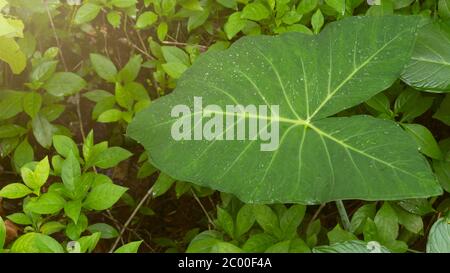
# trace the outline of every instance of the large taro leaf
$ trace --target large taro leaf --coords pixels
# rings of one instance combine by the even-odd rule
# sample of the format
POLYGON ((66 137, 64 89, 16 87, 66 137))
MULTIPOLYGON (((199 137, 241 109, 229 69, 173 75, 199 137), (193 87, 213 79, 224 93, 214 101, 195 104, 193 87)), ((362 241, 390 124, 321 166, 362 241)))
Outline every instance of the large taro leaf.
POLYGON ((450 92, 450 21, 444 22, 436 22, 425 26, 418 31, 419 34, 416 43, 411 59, 409 63, 402 74, 402 79, 408 84, 416 88, 432 92, 450 92))
MULTIPOLYGON (((234 194, 244 201, 259 203, 291 202, 312 204, 342 199, 388 200, 438 195, 442 191, 435 180, 427 162, 418 152, 415 142, 393 122, 374 118, 369 116, 329 117, 347 108, 357 105, 390 86, 399 76, 412 51, 416 21, 414 17, 353 17, 329 24, 318 37, 297 33, 289 33, 275 37, 262 36, 242 38, 225 51, 205 54, 189 69, 184 73, 173 93, 159 99, 147 109, 139 113, 128 129, 128 135, 144 145, 154 165, 176 179, 187 181, 234 194), (204 106, 215 103, 225 110, 225 105, 279 105, 280 117, 271 120, 279 123, 280 142, 278 149, 271 151, 261 151, 261 140, 191 140, 175 141, 171 136, 171 128, 177 118, 171 117, 171 109, 178 104, 185 104, 193 111, 194 96, 202 96, 204 106)), ((259 115, 258 120, 271 119, 271 116, 259 115)), ((256 118, 247 114, 245 119, 256 118)), ((205 116, 204 123, 211 118, 205 116)))

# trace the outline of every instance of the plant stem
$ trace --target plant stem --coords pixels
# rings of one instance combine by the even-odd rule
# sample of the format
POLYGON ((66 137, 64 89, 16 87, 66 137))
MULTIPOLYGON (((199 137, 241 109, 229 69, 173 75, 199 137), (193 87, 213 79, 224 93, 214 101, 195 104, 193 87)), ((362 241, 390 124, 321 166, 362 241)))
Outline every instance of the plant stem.
POLYGON ((337 200, 336 203, 337 208, 342 222, 343 226, 346 231, 350 231, 351 227, 350 221, 344 205, 342 201, 343 200, 337 200))
POLYGON ((124 233, 127 229, 129 225, 139 210, 144 204, 147 199, 152 195, 153 191, 153 187, 151 187, 147 192, 133 211, 126 222, 125 223, 120 231, 118 238, 116 240, 111 248, 109 252, 111 253, 115 250, 119 243, 124 233))

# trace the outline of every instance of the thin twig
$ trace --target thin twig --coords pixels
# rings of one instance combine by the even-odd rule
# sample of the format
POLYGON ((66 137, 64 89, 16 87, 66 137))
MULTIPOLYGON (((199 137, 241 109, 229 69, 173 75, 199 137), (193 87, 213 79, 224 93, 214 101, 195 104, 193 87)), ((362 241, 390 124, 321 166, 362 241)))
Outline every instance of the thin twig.
POLYGON ((128 219, 123 226, 119 234, 119 237, 118 237, 113 245, 110 250, 110 253, 112 253, 119 243, 121 238, 131 222, 139 210, 143 205, 148 198, 150 197, 153 192, 153 187, 151 187, 147 192, 133 211, 131 215, 130 215, 128 219))
MULTIPOLYGON (((191 44, 175 41, 162 41, 162 44, 172 45, 185 46, 189 45, 191 44)), ((209 48, 208 47, 203 45, 192 45, 198 47, 205 50, 209 48)))
POLYGON ((47 1, 44 1, 44 2, 49 20, 51 25, 54 36, 57 46, 59 50, 59 54, 64 67, 65 71, 69 71, 68 70, 63 54, 59 38, 56 31, 56 28, 54 24, 53 19, 51 15, 50 11, 48 7, 47 1))
POLYGON ((311 225, 318 216, 323 208, 325 207, 326 203, 322 203, 324 204, 321 204, 314 214, 310 221, 309 222, 307 226, 308 228, 311 225))
POLYGON ((214 222, 211 218, 209 214, 203 205, 198 197, 192 189, 191 188, 191 192, 194 198, 199 205, 206 216, 208 220, 209 223, 215 228, 216 226, 214 222))
POLYGON ((77 115, 79 120, 79 125, 81 134, 83 141, 84 142, 86 138, 84 130, 83 122, 82 117, 80 103, 80 94, 78 93, 75 95, 77 115))
MULTIPOLYGON (((143 244, 153 252, 155 252, 155 249, 149 244, 144 240, 142 236, 138 234, 135 230, 128 227, 127 226, 126 230, 132 233, 139 239, 143 241, 143 244)), ((105 215, 104 213, 104 216, 114 222, 118 230, 120 230, 122 226, 122 224, 116 219, 113 216, 109 210, 107 210, 108 214, 109 215, 105 215)), ((122 242, 123 244, 123 239, 122 242)))

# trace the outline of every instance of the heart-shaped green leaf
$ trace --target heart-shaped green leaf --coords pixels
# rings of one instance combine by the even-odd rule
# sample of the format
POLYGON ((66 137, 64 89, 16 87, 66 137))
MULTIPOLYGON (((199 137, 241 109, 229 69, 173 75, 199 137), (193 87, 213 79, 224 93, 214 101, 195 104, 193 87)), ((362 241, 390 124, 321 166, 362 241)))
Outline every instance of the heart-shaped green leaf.
POLYGON ((292 202, 312 204, 342 199, 388 200, 439 195, 442 191, 433 176, 428 163, 418 152, 414 142, 396 123, 367 116, 329 117, 343 110, 359 104, 390 86, 399 76, 411 54, 415 39, 415 30, 419 19, 412 16, 387 16, 383 17, 353 17, 329 24, 318 37, 297 33, 288 33, 277 37, 257 36, 242 38, 227 50, 203 54, 181 77, 174 92, 159 99, 147 109, 139 113, 128 129, 128 134, 145 146, 154 165, 175 179, 191 182, 234 194, 244 201, 261 203, 292 202), (239 140, 219 140, 228 130, 237 126, 229 126, 213 140, 174 140, 171 133, 172 125, 180 119, 170 115, 173 107, 182 104, 189 108, 190 114, 182 117, 197 117, 196 128, 204 119, 207 123, 212 117, 237 116, 246 120, 268 121, 273 131, 279 123, 279 146, 272 151, 261 151, 263 142, 260 138, 239 140), (265 114, 250 115, 246 112, 235 113, 224 110, 226 105, 262 105, 271 109, 279 106, 279 117, 265 114), (217 105, 221 111, 194 113, 194 96, 201 97, 203 105, 217 105))
POLYGON ((450 92, 450 21, 445 22, 438 22, 431 24, 429 24, 420 29, 415 48, 410 61, 406 67, 402 75, 402 79, 408 84, 416 88, 432 92, 450 92))

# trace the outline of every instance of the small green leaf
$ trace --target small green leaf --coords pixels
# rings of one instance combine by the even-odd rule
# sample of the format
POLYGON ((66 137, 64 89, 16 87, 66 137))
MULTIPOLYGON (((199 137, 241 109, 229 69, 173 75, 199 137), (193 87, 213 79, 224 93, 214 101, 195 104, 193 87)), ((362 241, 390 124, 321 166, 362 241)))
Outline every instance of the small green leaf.
MULTIPOLYGON (((26 214, 22 213, 14 213, 12 214, 7 216, 7 218, 11 221, 16 224, 23 225, 31 225, 32 223, 31 219, 26 214)), ((1 246, 0 248, 1 250, 1 246)))
POLYGON ((336 225, 332 230, 327 233, 327 236, 329 240, 329 243, 332 244, 344 242, 346 241, 357 240, 357 237, 353 234, 350 232, 344 230, 339 226, 341 225, 336 225))
POLYGON ((77 224, 80 214, 82 206, 82 204, 80 200, 70 200, 72 201, 67 201, 64 206, 64 211, 67 216, 68 217, 76 224, 77 224))
POLYGON ((140 55, 133 55, 119 73, 120 77, 125 83, 129 83, 134 81, 137 77, 141 68, 142 63, 143 59, 140 55))
POLYGON ((395 211, 397 215, 399 224, 403 226, 408 230, 413 233, 418 234, 423 230, 423 223, 422 218, 418 215, 408 212, 400 207, 398 206, 392 206, 395 211))
POLYGON ((157 36, 160 41, 164 41, 168 31, 168 26, 166 22, 163 22, 159 24, 157 28, 157 36))
POLYGON ((343 15, 345 14, 346 4, 346 0, 325 0, 326 4, 333 8, 339 15, 343 15))
POLYGON ((234 223, 232 218, 230 214, 225 210, 223 208, 217 207, 217 223, 230 237, 234 237, 234 223))
POLYGON ((65 96, 72 95, 82 90, 87 85, 86 81, 75 73, 67 72, 58 72, 53 75, 46 83, 44 87, 49 93, 55 96, 65 96))
POLYGON ((258 223, 263 229, 264 231, 277 237, 280 237, 281 231, 279 226, 279 222, 278 217, 275 213, 269 206, 265 205, 255 205, 253 206, 253 210, 255 217, 255 218, 258 223))
POLYGON ((137 241, 135 242, 131 242, 124 245, 115 250, 114 253, 137 253, 140 245, 141 245, 142 241, 137 241))
POLYGON ((151 11, 146 11, 139 16, 136 23, 136 28, 141 29, 147 28, 148 27, 154 24, 158 19, 158 15, 155 13, 151 11))
POLYGON ((113 95, 107 91, 103 90, 92 90, 94 91, 90 91, 83 94, 83 96, 93 102, 95 102, 97 103, 103 100, 113 97, 113 95))
POLYGON ((109 123, 116 122, 121 120, 123 115, 122 111, 121 111, 117 109, 112 109, 108 110, 104 111, 106 112, 101 113, 97 120, 98 122, 105 123, 109 123))
POLYGON ((38 233, 32 232, 23 235, 17 239, 14 243, 11 248, 11 253, 63 253, 64 251, 61 245, 54 239, 46 235, 38 233))
POLYGON ((115 166, 120 162, 132 156, 132 153, 120 147, 110 147, 102 152, 101 154, 97 154, 92 160, 92 164, 98 167, 105 169, 110 168, 115 166))
POLYGON ((34 171, 30 170, 27 166, 21 168, 21 175, 24 182, 27 186, 34 190, 39 190, 46 182, 48 178, 50 172, 50 168, 49 164, 48 157, 46 157, 39 162, 38 162, 36 166, 34 171))
POLYGON ((181 63, 187 66, 191 65, 190 64, 189 56, 186 52, 181 49, 177 47, 171 46, 162 46, 161 49, 165 60, 169 63, 173 62, 174 63, 181 63))
POLYGON ((236 238, 239 238, 247 232, 253 226, 255 221, 255 217, 253 213, 253 209, 252 205, 246 204, 241 207, 241 208, 237 214, 236 218, 235 233, 236 238))
POLYGON ((320 9, 318 9, 313 15, 311 21, 311 22, 313 29, 314 33, 317 34, 319 33, 321 29, 324 24, 324 18, 320 9))
POLYGON ((107 19, 110 24, 115 28, 119 28, 121 23, 121 13, 117 11, 112 11, 107 14, 107 19))
POLYGON ((418 124, 402 124, 402 127, 413 137, 417 144, 420 151, 424 154, 432 158, 437 159, 442 159, 443 155, 433 135, 427 128, 422 125, 418 124))
POLYGON ((115 82, 116 80, 117 73, 117 69, 110 59, 102 55, 98 54, 92 54, 94 53, 90 54, 90 59, 94 69, 99 76, 103 79, 109 82, 115 82))
MULTIPOLYGON (((131 92, 130 92, 126 89, 119 83, 116 83, 115 90, 115 98, 117 103, 122 107, 127 109, 131 109, 133 102, 133 97, 131 92)), ((99 118, 100 119, 101 118, 103 113, 102 113, 99 118)))
POLYGON ((266 251, 270 246, 275 244, 278 241, 274 237, 266 233, 258 233, 260 234, 251 235, 248 240, 244 243, 243 247, 242 247, 245 252, 256 253, 261 253, 266 251))
POLYGON ((54 73, 57 67, 58 61, 46 61, 33 68, 33 69, 30 75, 30 78, 31 82, 44 82, 48 80, 54 73))
POLYGON ((81 213, 78 218, 78 220, 76 224, 74 222, 70 222, 67 226, 65 232, 66 235, 72 240, 77 240, 86 229, 88 225, 88 220, 85 214, 81 213))
POLYGON ((97 119, 100 115, 102 113, 106 111, 114 108, 116 104, 116 101, 114 96, 112 96, 110 97, 105 99, 98 102, 94 107, 92 113, 92 119, 97 119))
POLYGON ((224 26, 224 30, 226 34, 228 39, 231 39, 246 26, 248 20, 242 19, 242 13, 240 12, 235 12, 229 16, 227 21, 224 26))
POLYGON ((168 191, 175 181, 175 180, 166 174, 165 173, 161 173, 158 177, 158 178, 152 188, 154 198, 158 197, 162 195, 166 192, 168 191))
POLYGON ((197 235, 190 243, 186 251, 186 253, 206 253, 210 252, 213 246, 217 243, 222 241, 222 237, 219 232, 214 231, 210 230, 212 231, 205 231, 197 235))
POLYGON ((57 152, 61 155, 66 158, 71 154, 75 155, 77 158, 79 155, 79 153, 77 144, 70 138, 66 136, 62 135, 54 135, 53 138, 53 144, 57 152))
POLYGON ((20 170, 21 167, 27 163, 28 163, 34 160, 34 150, 33 150, 26 137, 17 147, 14 151, 13 158, 14 165, 16 170, 20 170))
POLYGON ((23 99, 23 108, 26 113, 32 118, 34 118, 37 114, 41 108, 42 104, 42 98, 40 94, 36 92, 29 92, 28 94, 27 92, 23 99))
POLYGON ((362 233, 362 230, 368 218, 373 218, 375 215, 376 210, 376 206, 375 203, 371 203, 373 204, 367 204, 360 207, 353 215, 351 221, 351 232, 352 232, 357 235, 362 233))
POLYGON ((136 4, 137 2, 137 0, 111 0, 110 3, 111 4, 116 7, 121 8, 127 8, 132 6, 136 4))
POLYGON ((319 1, 317 0, 302 0, 304 1, 300 1, 299 5, 297 7, 297 12, 302 15, 310 12, 314 10, 317 6, 319 1))
POLYGON ((52 138, 53 134, 57 131, 56 127, 51 124, 45 117, 40 114, 38 114, 32 121, 33 134, 37 141, 41 146, 45 148, 49 148, 51 146, 52 142, 52 138))
POLYGON ((22 198, 33 192, 28 187, 21 183, 12 183, 7 185, 0 190, 0 197, 2 197, 10 199, 15 199, 22 198))
MULTIPOLYGON (((209 9, 204 9, 203 11, 199 11, 195 12, 190 16, 189 16, 187 28, 188 32, 190 32, 195 29, 203 25, 209 17, 210 13, 209 9)), ((235 0, 231 0, 233 1, 235 0)))
POLYGON ((54 233, 58 232, 62 230, 66 227, 65 225, 59 222, 55 221, 51 221, 44 224, 40 227, 40 232, 45 235, 50 235, 54 233))
POLYGON ((175 62, 172 62, 168 63, 162 64, 162 66, 165 72, 171 77, 175 79, 177 79, 181 77, 181 76, 188 67, 185 65, 181 63, 175 62))
POLYGON ((384 244, 389 243, 393 241, 397 238, 399 230, 397 214, 395 212, 388 202, 384 202, 383 206, 380 209, 377 213, 374 219, 375 224, 378 232, 379 241, 384 244))
POLYGON ((389 98, 385 95, 386 94, 380 93, 370 99, 365 102, 368 106, 372 108, 381 113, 390 114, 391 114, 389 98))
POLYGON ((92 233, 100 232, 101 234, 101 239, 108 239, 117 238, 115 237, 119 236, 119 232, 113 227, 107 224, 103 223, 99 223, 91 225, 86 229, 92 233))
POLYGON ((23 99, 22 99, 25 93, 24 92, 10 91, 6 90, 2 90, 2 92, 0 92, 0 120, 8 119, 15 116, 23 110, 23 102, 22 104, 23 99))
POLYGON ((58 212, 63 208, 65 204, 65 200, 58 194, 54 192, 47 192, 49 193, 42 194, 39 198, 31 200, 26 204, 26 209, 32 212, 39 214, 53 214, 58 212))
POLYGON ((93 234, 88 236, 84 236, 79 239, 78 240, 81 249, 81 253, 90 253, 94 250, 97 245, 98 241, 100 240, 101 234, 100 232, 97 232, 93 234))
POLYGON ((6 125, 1 125, 0 128, 0 138, 10 138, 19 136, 25 133, 26 131, 26 129, 18 125, 12 124, 8 124, 6 125))
POLYGON ((280 226, 281 230, 284 235, 284 239, 290 239, 294 238, 297 234, 297 229, 302 221, 305 214, 306 208, 304 205, 293 205, 281 216, 280 221, 280 226))
POLYGON ((113 183, 106 183, 93 187, 92 189, 88 194, 84 202, 83 206, 86 208, 96 210, 103 210, 111 208, 120 198, 122 194, 126 192, 127 188, 112 184, 113 183))
POLYGON ((78 160, 72 152, 71 152, 64 161, 62 165, 61 174, 61 178, 63 182, 66 189, 71 193, 75 191, 76 187, 76 185, 81 176, 81 173, 80 164, 78 160))
POLYGON ((242 15, 241 16, 242 18, 251 20, 255 21, 259 21, 267 18, 270 16, 270 12, 266 7, 265 5, 259 2, 252 2, 254 3, 247 4, 242 11, 242 15))
POLYGON ((94 138, 93 131, 92 129, 86 137, 82 148, 83 158, 87 161, 91 154, 91 152, 94 146, 94 138))
POLYGON ((96 18, 101 9, 101 6, 91 3, 86 3, 79 8, 75 16, 74 20, 75 24, 81 24, 89 22, 96 18))

